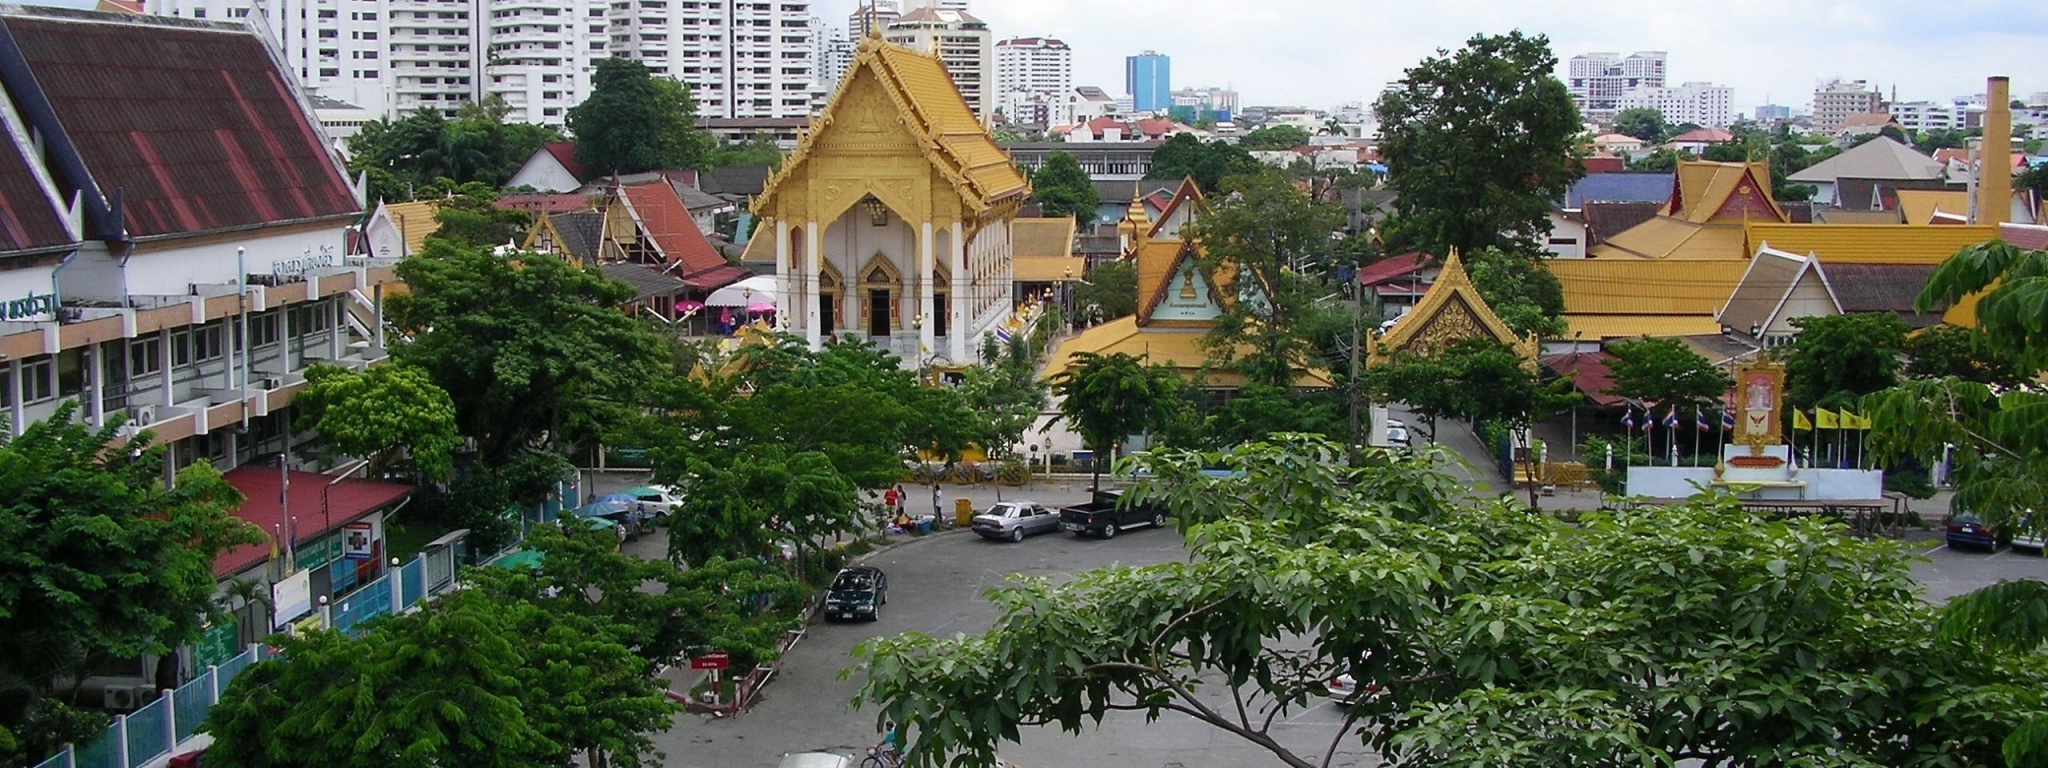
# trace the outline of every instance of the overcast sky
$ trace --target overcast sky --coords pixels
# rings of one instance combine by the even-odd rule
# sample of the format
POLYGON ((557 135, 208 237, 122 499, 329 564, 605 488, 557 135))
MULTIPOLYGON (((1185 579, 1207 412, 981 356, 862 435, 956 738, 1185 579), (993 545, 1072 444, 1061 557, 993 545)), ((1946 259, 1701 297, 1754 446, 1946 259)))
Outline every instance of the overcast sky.
MULTIPOLYGON (((1385 84, 1439 48, 1457 49, 1471 35, 1516 30, 1547 35, 1559 60, 1593 51, 1667 50, 1667 82, 1708 81, 1733 87, 1735 110, 1745 113, 1766 102, 1806 109, 1817 81, 1838 77, 1871 81, 1888 95, 1895 84, 1900 101, 1939 100, 1983 92, 1987 75, 2010 75, 2016 98, 2048 90, 2048 0, 1950 0, 1934 3, 1899 0, 1717 0, 1713 2, 1598 2, 1551 0, 1429 0, 1397 3, 1384 0, 972 0, 971 12, 987 22, 996 38, 1043 35, 1063 39, 1074 49, 1076 83, 1123 92, 1123 57, 1150 49, 1172 56, 1172 86, 1235 86, 1245 104, 1329 107, 1348 101, 1370 101, 1385 84)), ((858 0, 813 0, 813 11, 831 27, 843 28, 858 0)))

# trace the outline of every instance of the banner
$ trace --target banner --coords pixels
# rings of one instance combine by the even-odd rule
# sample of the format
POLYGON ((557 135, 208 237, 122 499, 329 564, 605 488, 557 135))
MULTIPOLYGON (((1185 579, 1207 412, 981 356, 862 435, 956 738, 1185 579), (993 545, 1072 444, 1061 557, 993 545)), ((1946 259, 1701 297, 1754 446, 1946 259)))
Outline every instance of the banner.
POLYGON ((283 628, 299 617, 310 612, 313 607, 310 578, 311 571, 300 571, 289 576, 273 585, 272 603, 274 607, 274 628, 283 628))

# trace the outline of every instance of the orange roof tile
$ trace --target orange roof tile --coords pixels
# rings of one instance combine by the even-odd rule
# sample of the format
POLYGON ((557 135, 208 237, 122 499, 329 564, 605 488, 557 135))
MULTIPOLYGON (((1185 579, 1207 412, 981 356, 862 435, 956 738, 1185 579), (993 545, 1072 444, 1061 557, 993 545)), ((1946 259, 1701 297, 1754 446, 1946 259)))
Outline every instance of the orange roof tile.
POLYGON ((1965 247, 1998 238, 1998 228, 1991 225, 1851 225, 1750 224, 1747 228, 1747 242, 1751 251, 1766 247, 1802 256, 1814 255, 1824 262, 1874 264, 1938 264, 1965 247))
POLYGON ((644 236, 652 242, 667 264, 681 266, 674 271, 683 278, 726 266, 725 259, 708 242, 671 185, 664 180, 621 187, 621 193, 631 214, 644 236))

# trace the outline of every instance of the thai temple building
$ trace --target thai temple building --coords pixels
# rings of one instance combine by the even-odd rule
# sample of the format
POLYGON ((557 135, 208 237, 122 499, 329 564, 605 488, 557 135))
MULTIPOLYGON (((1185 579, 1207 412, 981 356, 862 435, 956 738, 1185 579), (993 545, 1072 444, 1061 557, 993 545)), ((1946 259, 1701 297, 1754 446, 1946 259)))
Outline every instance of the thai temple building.
POLYGON ((1012 311, 1012 222, 1030 192, 1029 183, 991 139, 936 56, 889 44, 872 35, 859 44, 853 61, 825 108, 751 208, 762 221, 749 250, 772 248, 783 327, 817 344, 828 339, 860 335, 918 365, 971 362, 983 336, 1003 328, 1012 311))

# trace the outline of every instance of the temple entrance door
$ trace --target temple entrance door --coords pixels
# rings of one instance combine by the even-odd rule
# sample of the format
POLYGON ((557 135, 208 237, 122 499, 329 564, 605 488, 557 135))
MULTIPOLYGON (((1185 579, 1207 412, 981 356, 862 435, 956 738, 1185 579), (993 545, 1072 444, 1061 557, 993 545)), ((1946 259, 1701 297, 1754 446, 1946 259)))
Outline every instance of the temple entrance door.
POLYGON ((821 293, 820 300, 820 327, 821 333, 826 335, 833 334, 836 330, 837 310, 837 293, 821 293))
POLYGON ((936 292, 934 298, 934 313, 935 317, 933 322, 934 336, 943 337, 948 334, 949 304, 949 295, 944 292, 936 292))
POLYGON ((886 337, 891 331, 890 315, 892 302, 889 291, 882 289, 871 289, 868 293, 868 315, 869 335, 876 337, 886 337))

